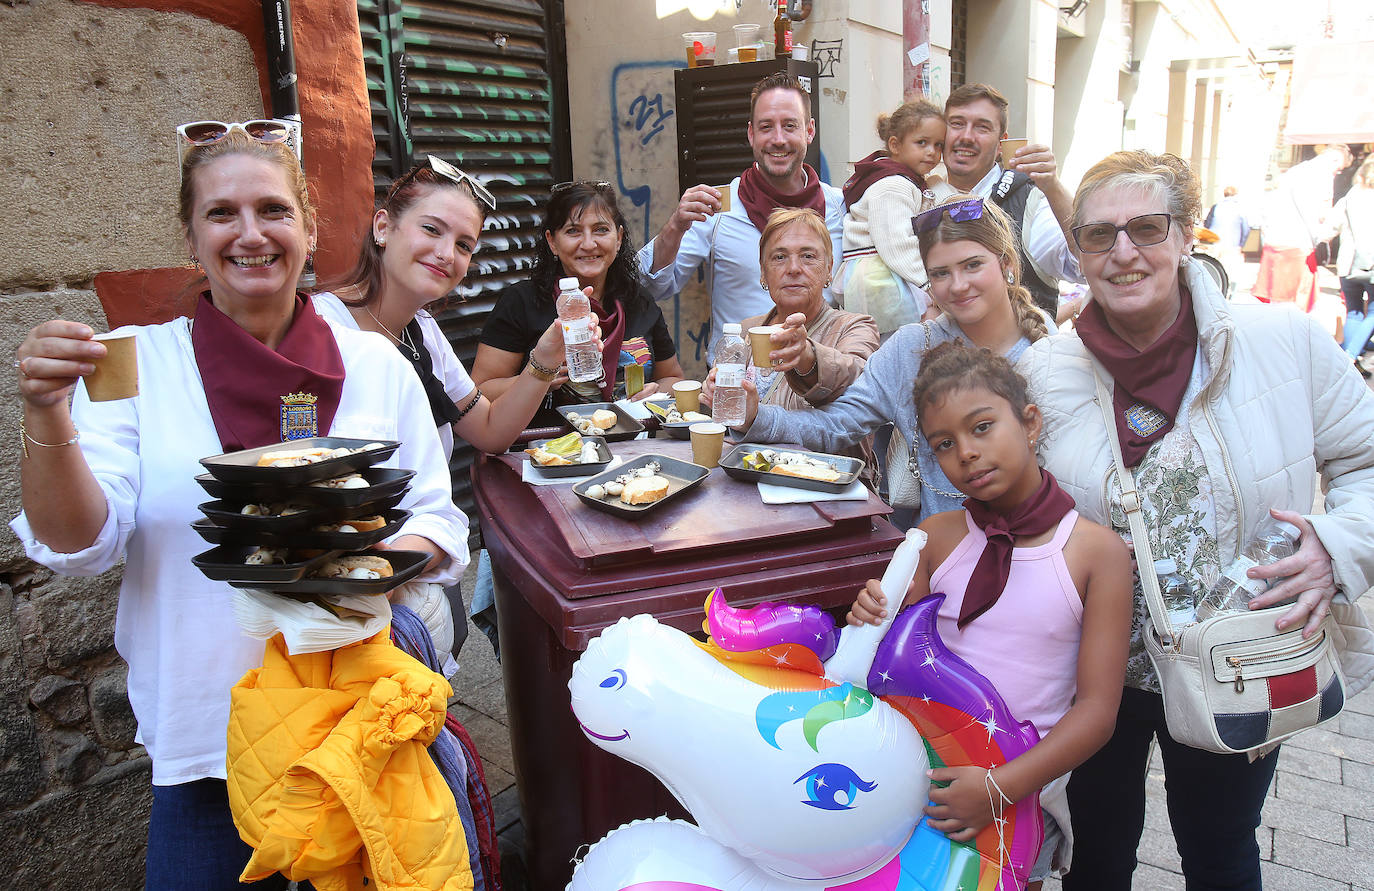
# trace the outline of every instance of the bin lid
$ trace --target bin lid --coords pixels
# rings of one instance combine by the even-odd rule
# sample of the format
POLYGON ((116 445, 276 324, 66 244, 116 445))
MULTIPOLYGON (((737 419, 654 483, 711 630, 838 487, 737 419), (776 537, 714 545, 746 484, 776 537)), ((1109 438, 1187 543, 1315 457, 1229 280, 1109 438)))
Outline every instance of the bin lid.
MULTIPOLYGON (((761 501, 756 485, 729 479, 718 467, 687 496, 632 521, 593 510, 580 502, 570 485, 532 486, 519 480, 523 454, 481 457, 473 468, 474 493, 478 498, 484 534, 503 534, 549 577, 566 577, 565 597, 591 596, 634 589, 638 581, 651 585, 666 572, 674 578, 693 575, 693 565, 711 564, 718 574, 721 565, 753 566, 761 556, 770 555, 775 561, 790 553, 833 552, 851 539, 868 541, 874 527, 873 520, 892 510, 873 494, 864 501, 833 501, 788 505, 766 505, 761 501), (582 578, 595 571, 597 580, 582 578)), ((627 460, 642 454, 657 453, 690 460, 690 444, 684 441, 657 439, 614 443, 613 452, 627 460)))

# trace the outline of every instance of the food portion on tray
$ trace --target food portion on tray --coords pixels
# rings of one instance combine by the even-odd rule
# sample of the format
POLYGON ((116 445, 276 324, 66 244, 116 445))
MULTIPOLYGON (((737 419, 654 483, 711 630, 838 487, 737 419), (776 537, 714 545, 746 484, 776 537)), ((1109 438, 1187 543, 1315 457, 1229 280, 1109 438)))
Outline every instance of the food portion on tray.
POLYGON ((572 491, 583 503, 601 511, 627 518, 635 518, 678 497, 701 482, 710 473, 706 467, 660 454, 646 454, 628 461, 625 465, 612 469, 573 486, 572 491))
POLYGON ((608 462, 610 458, 603 438, 589 436, 584 438, 583 434, 576 430, 564 436, 550 440, 536 441, 523 451, 529 455, 531 462, 541 467, 577 465, 589 465, 608 462))
POLYGON ((312 437, 208 457, 201 460, 201 464, 217 479, 228 482, 251 483, 275 483, 285 485, 302 485, 316 481, 340 477, 384 461, 400 447, 398 442, 335 437, 312 437))
MULTIPOLYGON (((414 475, 414 471, 392 468, 368 467, 358 471, 351 471, 341 476, 318 480, 292 488, 292 500, 299 504, 339 507, 351 507, 374 502, 403 491, 414 475)), ((214 498, 226 501, 249 503, 268 503, 279 500, 283 487, 280 482, 228 482, 218 479, 208 472, 195 476, 196 481, 214 498)))
POLYGON ((842 492, 855 482, 863 468, 863 462, 856 458, 794 449, 743 444, 735 447, 721 458, 720 466, 727 475, 735 479, 750 482, 759 482, 836 493, 842 492))
POLYGON ((562 415, 569 427, 585 436, 603 436, 609 441, 620 441, 630 439, 644 431, 644 425, 615 403, 592 403, 557 406, 556 410, 562 415))

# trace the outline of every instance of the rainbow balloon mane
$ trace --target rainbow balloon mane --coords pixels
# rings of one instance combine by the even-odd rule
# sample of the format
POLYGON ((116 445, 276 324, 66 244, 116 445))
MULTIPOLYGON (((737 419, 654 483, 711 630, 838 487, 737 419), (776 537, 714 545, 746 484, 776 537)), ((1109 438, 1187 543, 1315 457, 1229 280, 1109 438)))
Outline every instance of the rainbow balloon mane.
POLYGON ((899 614, 881 641, 861 683, 834 679, 844 638, 873 629, 837 628, 818 608, 765 603, 748 610, 732 609, 717 588, 706 600, 706 645, 645 615, 621 620, 593 641, 575 666, 570 684, 573 712, 593 743, 654 773, 694 817, 697 825, 665 818, 627 823, 590 848, 568 887, 572 891, 1005 891, 1023 888, 1043 835, 1037 794, 1016 803, 967 846, 927 826, 928 766, 999 766, 1031 748, 1039 739, 1030 723, 1019 723, 987 679, 944 646, 934 625, 942 595, 930 597, 899 614))

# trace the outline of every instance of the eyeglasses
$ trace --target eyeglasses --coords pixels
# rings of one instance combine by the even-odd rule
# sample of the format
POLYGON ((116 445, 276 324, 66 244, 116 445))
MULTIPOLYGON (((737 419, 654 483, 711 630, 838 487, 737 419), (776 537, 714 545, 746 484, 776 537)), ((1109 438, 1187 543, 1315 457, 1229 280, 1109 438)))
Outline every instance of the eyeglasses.
POLYGON ((919 234, 933 230, 938 226, 946 212, 952 222, 967 222, 980 219, 984 211, 984 203, 982 198, 972 198, 933 207, 911 218, 914 234, 919 234))
POLYGON ((216 121, 200 121, 183 124, 177 127, 178 136, 193 146, 202 146, 214 144, 224 138, 234 129, 242 130, 250 138, 263 143, 290 142, 294 133, 291 123, 282 120, 266 119, 260 119, 243 122, 227 123, 216 121))
POLYGON ((558 183, 550 187, 550 191, 551 195, 556 195, 580 185, 587 186, 597 191, 605 193, 614 193, 614 187, 611 183, 604 181, 574 180, 558 183))
MULTIPOLYGON (((497 202, 493 193, 482 183, 473 176, 462 171, 455 166, 433 155, 426 155, 426 164, 431 171, 450 180, 458 185, 467 187, 471 192, 473 197, 492 211, 496 210, 497 202)), ((415 179, 420 172, 425 169, 425 165, 417 165, 393 183, 388 192, 388 199, 415 179)))
POLYGON ((1091 223, 1071 229, 1071 233, 1079 249, 1085 253, 1105 253, 1115 246, 1119 233, 1124 231, 1132 243, 1140 248, 1161 243, 1168 237, 1172 216, 1168 213, 1153 213, 1134 217, 1121 226, 1106 222, 1091 223))

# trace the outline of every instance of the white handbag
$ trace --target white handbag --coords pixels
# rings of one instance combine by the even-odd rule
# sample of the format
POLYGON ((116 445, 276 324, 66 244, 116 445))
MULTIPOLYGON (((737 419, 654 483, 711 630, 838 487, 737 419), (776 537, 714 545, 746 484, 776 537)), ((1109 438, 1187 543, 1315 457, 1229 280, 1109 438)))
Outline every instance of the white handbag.
POLYGON ((1150 620, 1144 634, 1146 650, 1159 676, 1168 731, 1177 742, 1212 752, 1234 755, 1272 746, 1297 733, 1338 716, 1346 701, 1346 682, 1339 666, 1334 620, 1328 612, 1314 636, 1303 640, 1301 626, 1279 633, 1274 622, 1288 607, 1280 606, 1246 612, 1225 613, 1181 628, 1171 626, 1153 567, 1154 562, 1134 477, 1122 458, 1109 390, 1094 362, 1098 405, 1102 411, 1118 474, 1122 506, 1129 523, 1150 620))

